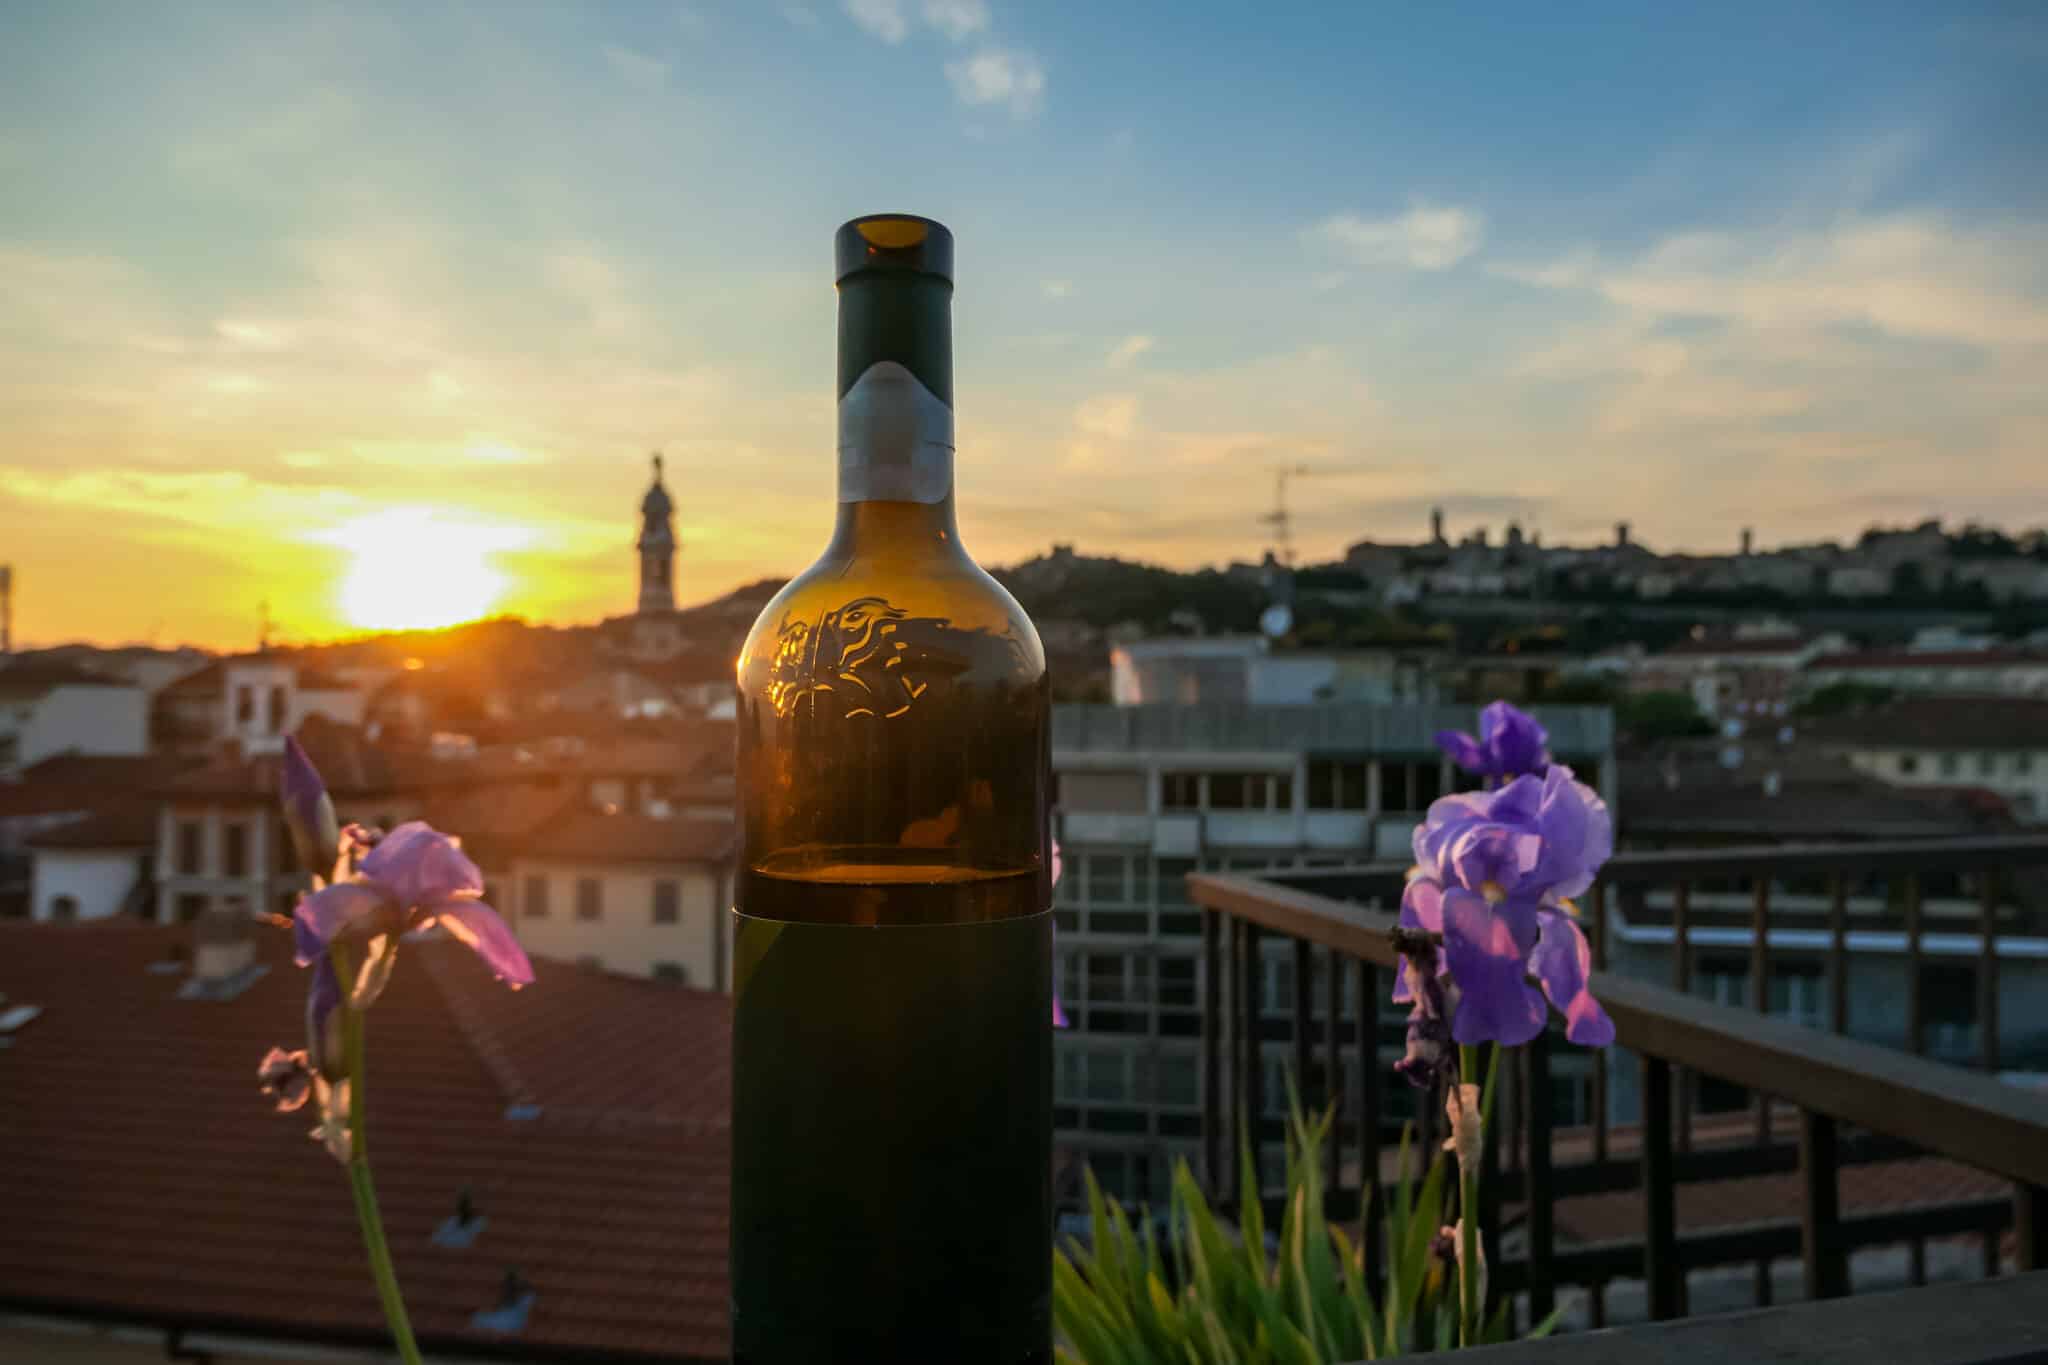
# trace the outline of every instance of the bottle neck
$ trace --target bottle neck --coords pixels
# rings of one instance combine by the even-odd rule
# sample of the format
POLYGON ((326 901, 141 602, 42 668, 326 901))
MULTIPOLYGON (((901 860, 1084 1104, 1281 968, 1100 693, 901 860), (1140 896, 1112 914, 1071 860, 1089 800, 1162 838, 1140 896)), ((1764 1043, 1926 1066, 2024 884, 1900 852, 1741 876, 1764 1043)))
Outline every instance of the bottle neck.
POLYGON ((951 531, 954 445, 949 282, 935 275, 875 270, 850 275, 839 287, 838 388, 838 496, 843 524, 850 504, 907 503, 928 507, 951 531))

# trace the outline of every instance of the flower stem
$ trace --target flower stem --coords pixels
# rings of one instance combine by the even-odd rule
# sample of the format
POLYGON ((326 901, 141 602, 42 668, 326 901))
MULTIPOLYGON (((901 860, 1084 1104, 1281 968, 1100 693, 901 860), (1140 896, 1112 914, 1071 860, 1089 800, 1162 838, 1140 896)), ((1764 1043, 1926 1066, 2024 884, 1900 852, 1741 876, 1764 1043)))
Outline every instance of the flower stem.
MULTIPOLYGON (((1480 1171, 1461 1161, 1459 1174, 1460 1182, 1459 1260, 1460 1286, 1459 1340, 1461 1347, 1476 1344, 1483 1305, 1478 1302, 1477 1206, 1480 1171)), ((1460 1080, 1467 1084, 1480 1085, 1476 1046, 1460 1045, 1460 1080)))
POLYGON ((350 1157, 346 1165, 366 1251, 383 1312, 401 1359, 408 1365, 421 1365, 421 1359, 395 1272, 370 1169, 366 1141, 366 1100, 365 1031, 362 1013, 346 1002, 353 978, 346 948, 337 943, 329 949, 343 992, 342 1019, 349 1092, 350 1157))

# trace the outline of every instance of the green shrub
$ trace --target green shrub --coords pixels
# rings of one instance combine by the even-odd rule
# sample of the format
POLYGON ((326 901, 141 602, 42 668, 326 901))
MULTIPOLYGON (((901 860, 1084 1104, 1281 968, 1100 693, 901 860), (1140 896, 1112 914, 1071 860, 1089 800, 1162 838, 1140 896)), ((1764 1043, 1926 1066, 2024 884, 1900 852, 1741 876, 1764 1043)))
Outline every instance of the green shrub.
MULTIPOLYGON (((1296 1105, 1288 1124, 1285 1214, 1270 1256, 1263 1212, 1255 1193, 1246 1194, 1235 1230, 1217 1220, 1185 1160, 1175 1168, 1165 1250, 1147 1212, 1141 1214, 1142 1236, 1088 1175, 1092 1246, 1055 1250, 1053 1303, 1063 1365, 1318 1365, 1389 1357, 1414 1349, 1448 1349, 1457 1339, 1457 1271, 1431 1252, 1446 1219, 1447 1158, 1437 1155, 1419 1184, 1408 1175, 1411 1129, 1403 1128, 1399 1181, 1387 1210, 1386 1283, 1366 1285, 1359 1242, 1324 1217, 1323 1147, 1333 1114, 1310 1121, 1296 1105)), ((1481 1342, 1508 1340, 1507 1305, 1503 1302, 1487 1321, 1481 1342)), ((1241 1188, 1258 1190, 1248 1144, 1240 1141, 1241 1188)), ((1555 1314, 1529 1335, 1544 1336, 1555 1326, 1555 1314)))

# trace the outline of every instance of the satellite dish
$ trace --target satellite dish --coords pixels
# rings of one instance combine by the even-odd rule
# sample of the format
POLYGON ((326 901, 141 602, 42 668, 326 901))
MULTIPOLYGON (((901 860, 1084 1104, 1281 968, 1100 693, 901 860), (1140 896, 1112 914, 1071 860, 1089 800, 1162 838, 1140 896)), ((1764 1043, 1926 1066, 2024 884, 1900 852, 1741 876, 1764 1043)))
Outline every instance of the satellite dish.
POLYGON ((1285 636, 1292 627, 1293 617, 1290 608, 1284 604, 1275 604, 1265 609, 1260 618, 1260 627, 1264 634, 1271 638, 1279 638, 1285 636))

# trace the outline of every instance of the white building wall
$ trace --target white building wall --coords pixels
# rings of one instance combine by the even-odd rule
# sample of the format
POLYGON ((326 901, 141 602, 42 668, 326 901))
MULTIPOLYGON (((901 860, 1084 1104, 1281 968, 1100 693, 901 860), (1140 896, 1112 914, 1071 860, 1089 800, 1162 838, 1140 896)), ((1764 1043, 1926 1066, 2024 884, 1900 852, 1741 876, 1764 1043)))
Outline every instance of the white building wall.
POLYGON ((726 921, 731 906, 722 872, 700 864, 606 864, 518 858, 512 862, 509 888, 499 893, 520 940, 530 953, 571 962, 589 959, 609 971, 652 977, 658 963, 681 965, 687 986, 702 989, 725 989, 729 983, 726 921), (679 888, 678 922, 665 925, 654 921, 655 883, 672 880, 679 888), (578 918, 577 883, 594 878, 600 886, 600 912, 597 919, 578 918), (546 915, 533 915, 532 879, 546 879, 546 915))
POLYGON ((56 906, 60 898, 70 897, 75 908, 71 917, 82 920, 106 918, 118 913, 138 879, 144 851, 134 850, 35 850, 32 855, 31 917, 39 922, 57 919, 56 906))
POLYGON ((19 761, 25 766, 65 752, 101 756, 136 756, 148 753, 148 701, 140 687, 112 685, 64 685, 50 689, 36 703, 20 730, 19 761))

